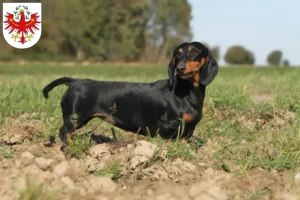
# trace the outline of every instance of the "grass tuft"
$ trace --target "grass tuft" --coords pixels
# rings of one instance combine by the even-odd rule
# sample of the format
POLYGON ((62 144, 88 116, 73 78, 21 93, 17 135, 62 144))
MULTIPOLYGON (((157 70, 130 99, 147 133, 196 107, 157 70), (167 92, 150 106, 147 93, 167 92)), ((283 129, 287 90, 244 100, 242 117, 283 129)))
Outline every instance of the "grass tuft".
POLYGON ((4 145, 1 145, 0 143, 0 158, 4 158, 9 159, 15 158, 14 153, 13 155, 13 150, 11 149, 12 148, 4 145))
POLYGON ((112 179, 113 180, 118 181, 122 176, 122 169, 118 161, 115 161, 108 163, 105 168, 101 170, 94 173, 94 175, 99 176, 107 176, 107 175, 111 177, 112 179))
POLYGON ((93 141, 91 139, 90 135, 80 135, 78 136, 74 136, 73 139, 68 141, 68 145, 66 148, 66 152, 67 156, 76 158, 78 159, 83 157, 88 149, 90 147, 93 145, 93 141))

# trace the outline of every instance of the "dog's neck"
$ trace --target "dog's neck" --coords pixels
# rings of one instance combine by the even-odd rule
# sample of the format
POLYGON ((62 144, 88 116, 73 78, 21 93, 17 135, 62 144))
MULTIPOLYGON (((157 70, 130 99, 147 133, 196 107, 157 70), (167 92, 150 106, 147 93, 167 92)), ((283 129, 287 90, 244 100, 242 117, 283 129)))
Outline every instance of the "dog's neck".
POLYGON ((202 110, 203 103, 205 96, 206 85, 199 84, 196 88, 191 81, 187 80, 183 80, 177 77, 176 78, 174 84, 176 84, 174 88, 174 92, 176 95, 177 96, 188 101, 193 108, 197 110, 202 110))
POLYGON ((195 97, 198 99, 199 99, 199 95, 202 96, 206 95, 205 94, 205 92, 206 86, 199 83, 199 85, 195 87, 194 83, 193 82, 189 80, 185 80, 181 79, 177 76, 175 77, 174 86, 174 92, 178 95, 182 97, 186 97, 190 96, 191 98, 195 97))

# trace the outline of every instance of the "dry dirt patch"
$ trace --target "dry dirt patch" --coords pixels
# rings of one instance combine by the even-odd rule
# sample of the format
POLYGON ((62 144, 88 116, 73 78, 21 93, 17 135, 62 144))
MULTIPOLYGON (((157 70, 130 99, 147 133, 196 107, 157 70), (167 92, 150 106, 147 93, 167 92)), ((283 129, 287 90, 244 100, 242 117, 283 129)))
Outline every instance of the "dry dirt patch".
MULTIPOLYGON (((166 159, 167 146, 155 144, 145 140, 118 143, 114 142, 94 145, 88 149, 87 155, 80 159, 68 158, 59 149, 59 143, 50 148, 44 147, 31 139, 42 131, 42 123, 38 120, 26 120, 8 118, 3 126, 6 134, 2 134, 0 140, 3 148, 8 148, 12 149, 13 158, 0 157, 0 199, 19 199, 28 195, 29 191, 40 198, 42 194, 47 199, 60 199, 64 198, 79 199, 156 199, 160 200, 169 199, 247 199, 261 198, 266 199, 298 199, 297 193, 299 182, 297 178, 297 171, 292 170, 276 171, 268 171, 257 167, 243 173, 237 165, 230 160, 224 160, 231 169, 231 174, 218 167, 219 161, 214 158, 214 153, 219 147, 218 143, 222 138, 213 137, 202 147, 198 151, 194 160, 185 160, 179 157, 172 160, 166 159), (117 179, 113 178, 117 174, 117 179), (13 140, 10 138, 19 138, 13 140), (36 152, 44 152, 39 154, 36 152)), ((283 115, 280 111, 273 113, 273 120, 281 119, 283 115)), ((284 122, 288 123, 294 117, 288 115, 284 122)))

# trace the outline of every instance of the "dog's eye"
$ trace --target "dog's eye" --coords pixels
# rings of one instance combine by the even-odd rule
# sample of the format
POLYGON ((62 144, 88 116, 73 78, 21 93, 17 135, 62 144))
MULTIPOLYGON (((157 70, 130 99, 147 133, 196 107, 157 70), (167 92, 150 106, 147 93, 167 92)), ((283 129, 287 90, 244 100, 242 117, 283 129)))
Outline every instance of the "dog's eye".
POLYGON ((175 57, 179 59, 181 57, 181 53, 180 52, 176 52, 175 57))
POLYGON ((194 49, 190 51, 190 56, 194 56, 198 55, 199 52, 196 50, 194 49))

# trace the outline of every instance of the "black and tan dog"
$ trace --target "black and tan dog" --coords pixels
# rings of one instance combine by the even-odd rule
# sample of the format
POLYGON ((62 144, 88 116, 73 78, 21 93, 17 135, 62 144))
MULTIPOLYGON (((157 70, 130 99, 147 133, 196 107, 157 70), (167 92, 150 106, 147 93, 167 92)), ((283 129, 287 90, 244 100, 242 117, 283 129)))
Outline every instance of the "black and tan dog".
POLYGON ((63 77, 55 80, 46 86, 43 90, 44 97, 48 99, 48 93, 55 87, 62 84, 66 84, 68 88, 61 100, 61 104, 63 120, 63 124, 60 128, 59 133, 60 138, 63 144, 67 145, 67 136, 72 134, 75 130, 87 124, 90 120, 96 117, 100 118, 124 130, 134 132, 139 134, 155 136, 157 133, 162 137, 166 139, 177 137, 178 130, 182 130, 181 138, 189 138, 193 134, 196 124, 202 119, 202 110, 206 86, 212 82, 218 72, 218 64, 212 57, 210 52, 203 44, 196 42, 190 43, 183 43, 176 48, 168 67, 169 80, 161 80, 151 83, 118 82, 100 81, 85 79, 76 79, 68 77, 63 77), (78 116, 76 125, 71 121, 74 114, 78 116), (181 125, 182 120, 186 123, 183 130, 181 125), (177 72, 175 77, 175 71, 177 72))

